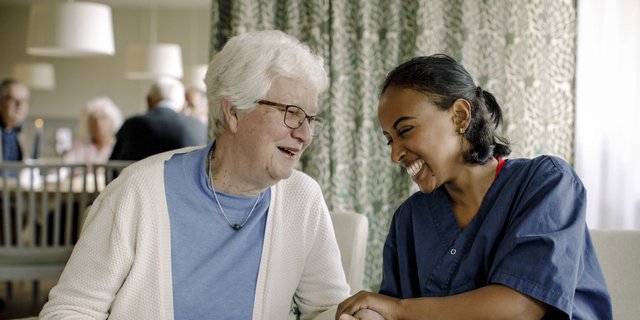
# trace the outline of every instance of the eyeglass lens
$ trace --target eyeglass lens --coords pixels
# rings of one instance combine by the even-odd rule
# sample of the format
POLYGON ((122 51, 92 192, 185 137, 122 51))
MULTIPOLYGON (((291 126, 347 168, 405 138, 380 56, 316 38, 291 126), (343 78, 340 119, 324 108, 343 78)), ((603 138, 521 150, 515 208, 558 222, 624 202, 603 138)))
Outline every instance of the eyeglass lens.
MULTIPOLYGON (((296 106, 287 106, 284 120, 286 125, 294 129, 296 129, 302 126, 307 117, 306 113, 300 108, 296 106)), ((314 117, 310 117, 309 122, 312 135, 314 135, 322 130, 324 123, 321 118, 314 117)))

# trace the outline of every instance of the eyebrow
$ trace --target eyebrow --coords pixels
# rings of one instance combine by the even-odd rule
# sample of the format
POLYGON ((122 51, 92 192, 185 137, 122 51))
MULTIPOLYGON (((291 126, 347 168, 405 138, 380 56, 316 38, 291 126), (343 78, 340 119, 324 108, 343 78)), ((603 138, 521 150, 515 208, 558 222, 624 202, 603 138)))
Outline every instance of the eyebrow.
MULTIPOLYGON (((396 130, 399 123, 406 120, 415 119, 415 117, 400 117, 395 121, 393 125, 393 129, 396 130)), ((388 132, 384 131, 383 130, 383 134, 389 134, 388 132)))

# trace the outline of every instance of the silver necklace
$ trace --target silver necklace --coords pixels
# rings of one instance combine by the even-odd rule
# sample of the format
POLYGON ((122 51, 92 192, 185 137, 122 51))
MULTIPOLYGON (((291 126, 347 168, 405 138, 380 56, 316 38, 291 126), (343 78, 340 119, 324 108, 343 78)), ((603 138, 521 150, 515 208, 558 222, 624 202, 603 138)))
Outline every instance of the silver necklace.
POLYGON ((211 163, 214 147, 212 147, 210 151, 208 156, 207 167, 209 175, 209 180, 212 187, 214 196, 219 207, 224 217, 231 227, 236 231, 243 227, 253 212, 260 198, 261 193, 258 196, 251 210, 247 216, 242 224, 232 224, 227 217, 222 207, 221 206, 217 196, 213 182, 213 174, 210 163, 211 163))

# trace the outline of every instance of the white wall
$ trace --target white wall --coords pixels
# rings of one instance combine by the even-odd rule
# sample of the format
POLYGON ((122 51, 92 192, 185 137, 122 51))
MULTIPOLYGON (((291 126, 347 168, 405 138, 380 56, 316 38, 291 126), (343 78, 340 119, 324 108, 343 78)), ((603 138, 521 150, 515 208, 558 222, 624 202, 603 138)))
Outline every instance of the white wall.
MULTIPOLYGON (((125 58, 128 45, 136 43, 147 43, 149 39, 150 21, 150 8, 136 7, 112 7, 116 53, 114 57, 98 58, 58 58, 34 57, 26 54, 26 31, 29 7, 25 5, 0 5, 0 79, 10 77, 13 64, 19 62, 46 62, 54 65, 56 76, 56 87, 54 91, 32 91, 29 117, 33 119, 38 118, 48 119, 76 119, 87 100, 104 95, 111 97, 120 108, 126 117, 136 114, 144 113, 146 109, 145 94, 150 82, 129 80, 124 79, 125 58)), ((185 65, 208 63, 210 9, 206 8, 191 9, 187 8, 160 7, 158 11, 158 19, 157 42, 176 43, 182 46, 183 61, 185 65), (197 24, 192 28, 192 16, 197 24), (190 31, 195 28, 197 35, 190 31)))

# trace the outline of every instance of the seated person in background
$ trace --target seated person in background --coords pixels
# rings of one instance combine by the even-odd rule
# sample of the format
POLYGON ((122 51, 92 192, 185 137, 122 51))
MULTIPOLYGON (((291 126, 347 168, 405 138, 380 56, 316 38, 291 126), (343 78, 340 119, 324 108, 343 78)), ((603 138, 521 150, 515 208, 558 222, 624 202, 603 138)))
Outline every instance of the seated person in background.
POLYGON ((0 140, 0 161, 19 161, 38 158, 38 148, 40 137, 34 125, 31 121, 25 121, 27 117, 29 109, 29 90, 25 85, 12 79, 6 79, 0 83, 0 129, 2 137, 0 140))
POLYGON ((116 141, 115 135, 122 124, 123 119, 121 111, 109 97, 101 97, 88 101, 80 116, 77 127, 76 133, 78 138, 74 140, 72 147, 63 157, 64 163, 74 164, 81 163, 103 163, 108 161, 116 141))
POLYGON ((206 141, 206 126, 194 118, 181 113, 185 105, 185 94, 183 84, 176 79, 168 76, 164 76, 155 80, 151 86, 147 98, 147 102, 149 111, 143 115, 133 117, 126 120, 116 135, 117 140, 110 158, 112 160, 140 160, 152 155, 167 151, 190 146, 204 145, 206 141))
POLYGON ((183 112, 185 114, 196 118, 206 126, 208 123, 208 108, 206 96, 204 92, 197 88, 193 88, 186 91, 186 98, 187 104, 183 112))
POLYGON ((370 314, 375 311, 387 320, 400 319, 612 319, 611 299, 586 224, 586 192, 578 176, 566 162, 556 157, 544 156, 532 159, 501 159, 510 153, 509 143, 498 133, 503 114, 493 95, 477 86, 462 65, 445 55, 415 58, 400 65, 388 75, 382 87, 378 111, 380 125, 391 149, 391 161, 403 165, 419 189, 396 210, 384 248, 383 275, 379 294, 361 291, 340 304, 335 319, 377 319, 370 314))
POLYGON ((96 199, 83 227, 83 232, 56 286, 50 291, 49 298, 40 315, 41 319, 85 318, 156 319, 286 319, 294 299, 303 319, 333 319, 338 303, 348 297, 349 293, 330 217, 319 186, 311 177, 293 169, 302 153, 323 128, 325 120, 318 116, 318 94, 327 89, 328 81, 322 58, 312 53, 306 45, 279 31, 247 32, 231 39, 211 62, 205 79, 215 141, 204 147, 186 148, 157 155, 129 166, 96 199))

